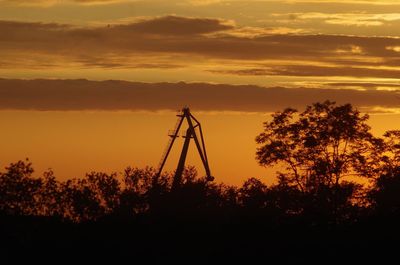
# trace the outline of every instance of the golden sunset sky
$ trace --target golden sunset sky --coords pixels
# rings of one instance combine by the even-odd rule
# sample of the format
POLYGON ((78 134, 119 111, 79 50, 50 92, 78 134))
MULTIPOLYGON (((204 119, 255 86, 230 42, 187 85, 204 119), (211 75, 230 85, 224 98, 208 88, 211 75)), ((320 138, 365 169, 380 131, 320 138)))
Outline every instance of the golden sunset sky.
MULTIPOLYGON (((211 170, 216 179, 230 184, 241 184, 247 177, 258 177, 269 183, 273 181, 274 170, 260 167, 255 160, 255 136, 262 131, 262 122, 268 120, 272 112, 288 107, 295 107, 301 111, 307 104, 328 99, 341 103, 351 103, 364 113, 370 114, 370 125, 377 136, 390 129, 400 129, 400 1, 386 0, 277 1, 261 0, 247 1, 225 0, 120 0, 0 0, 0 147, 0 168, 28 156, 39 174, 48 168, 52 168, 60 179, 79 177, 90 171, 121 171, 127 166, 156 166, 168 141, 167 131, 175 125, 175 111, 189 105, 194 114, 202 123, 211 170)), ((179 145, 174 147, 173 155, 167 164, 168 171, 175 168, 180 149, 179 145)), ((200 175, 204 173, 193 148, 186 163, 199 167, 200 175)))

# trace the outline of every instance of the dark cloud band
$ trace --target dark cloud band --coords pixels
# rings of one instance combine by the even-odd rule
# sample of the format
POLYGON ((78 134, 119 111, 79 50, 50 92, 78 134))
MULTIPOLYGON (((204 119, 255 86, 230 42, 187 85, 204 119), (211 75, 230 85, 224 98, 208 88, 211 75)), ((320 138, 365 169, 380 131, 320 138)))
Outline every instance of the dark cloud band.
POLYGON ((399 92, 374 90, 361 91, 348 89, 312 89, 302 88, 292 89, 280 87, 267 88, 248 85, 219 85, 203 83, 144 83, 121 81, 56 80, 22 80, 0 79, 0 109, 33 110, 59 110, 63 111, 74 110, 147 110, 152 111, 169 109, 175 110, 187 105, 197 110, 212 111, 231 111, 264 112, 275 111, 287 107, 302 108, 306 105, 317 101, 332 100, 342 103, 350 102, 356 106, 371 111, 374 107, 395 108, 400 108, 399 92))

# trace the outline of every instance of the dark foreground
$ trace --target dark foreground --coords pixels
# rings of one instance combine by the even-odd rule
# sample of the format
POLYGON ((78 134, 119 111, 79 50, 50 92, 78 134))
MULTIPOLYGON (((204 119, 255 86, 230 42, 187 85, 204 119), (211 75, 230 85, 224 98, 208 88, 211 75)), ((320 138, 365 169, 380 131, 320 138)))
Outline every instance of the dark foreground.
POLYGON ((398 219, 377 220, 373 218, 348 226, 312 227, 301 223, 301 221, 274 226, 270 223, 259 222, 255 217, 243 217, 223 222, 216 220, 195 220, 188 218, 159 218, 145 217, 129 221, 116 218, 108 218, 95 222, 76 224, 51 218, 35 217, 15 217, 1 216, 1 264, 17 263, 19 261, 32 261, 61 263, 67 261, 74 262, 95 262, 99 261, 118 262, 125 260, 130 263, 151 264, 204 264, 234 262, 265 264, 280 262, 286 264, 308 263, 315 264, 359 262, 397 262, 400 244, 399 236, 400 232, 398 219))
POLYGON ((50 171, 39 178, 33 178, 31 164, 20 161, 6 168, 6 172, 0 174, 0 264, 20 264, 24 261, 30 264, 42 263, 63 264, 106 262, 112 264, 128 263, 137 264, 217 264, 235 263, 248 264, 364 264, 397 264, 400 247, 400 166, 379 176, 372 187, 366 189, 355 183, 344 182, 334 184, 312 183, 304 191, 282 177, 276 185, 267 186, 257 179, 251 178, 240 187, 212 183, 197 177, 194 170, 186 170, 181 183, 175 185, 171 174, 158 176, 149 169, 127 168, 121 176, 93 172, 80 179, 58 181, 50 171))

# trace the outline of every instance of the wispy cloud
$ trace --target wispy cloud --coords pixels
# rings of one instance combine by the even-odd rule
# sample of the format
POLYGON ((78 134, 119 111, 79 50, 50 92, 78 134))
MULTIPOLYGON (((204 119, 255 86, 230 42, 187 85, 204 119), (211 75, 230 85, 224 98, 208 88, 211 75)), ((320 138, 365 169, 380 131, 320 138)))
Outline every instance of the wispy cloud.
POLYGON ((109 4, 123 2, 136 2, 136 0, 0 0, 0 3, 11 4, 11 5, 30 6, 40 6, 47 7, 62 4, 74 3, 86 5, 90 5, 109 4))
POLYGON ((343 89, 343 88, 350 89, 372 90, 377 90, 396 91, 400 91, 400 83, 387 83, 381 82, 383 83, 363 82, 334 82, 330 83, 328 82, 324 85, 328 87, 343 89))
MULTIPOLYGON (((289 17, 294 20, 300 19, 303 20, 322 20, 328 24, 332 24, 348 26, 380 26, 388 22, 396 21, 400 20, 400 13, 388 13, 376 14, 357 12, 359 13, 327 13, 311 12, 309 13, 295 13, 289 14, 289 17)), ((281 14, 277 14, 277 16, 282 16, 281 14)))
POLYGON ((400 69, 395 70, 387 69, 373 69, 369 68, 347 67, 330 67, 307 65, 285 65, 287 66, 282 66, 259 68, 254 68, 234 70, 229 70, 215 71, 213 72, 221 73, 243 75, 273 75, 296 76, 325 76, 348 77, 367 77, 386 78, 390 78, 397 79, 400 75, 400 69))
POLYGON ((224 2, 224 0, 188 0, 188 3, 195 6, 204 6, 211 5, 219 3, 224 2))

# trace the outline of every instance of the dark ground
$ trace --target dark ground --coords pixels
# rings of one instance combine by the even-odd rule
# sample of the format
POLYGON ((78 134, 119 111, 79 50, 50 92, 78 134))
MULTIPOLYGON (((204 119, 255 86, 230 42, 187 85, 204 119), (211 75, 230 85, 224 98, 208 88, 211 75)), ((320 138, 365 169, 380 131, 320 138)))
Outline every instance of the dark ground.
POLYGON ((132 264, 208 264, 219 263, 266 264, 295 264, 306 263, 310 264, 355 263, 372 262, 380 264, 389 262, 393 264, 397 263, 400 244, 398 222, 394 220, 377 221, 372 218, 352 226, 307 227, 299 222, 272 227, 256 220, 234 219, 224 222, 208 220, 187 220, 166 217, 160 218, 143 217, 138 219, 126 220, 110 218, 94 222, 76 224, 51 218, 1 216, 1 264, 9 264, 24 261, 32 261, 59 263, 68 261, 73 262, 128 262, 132 264))

